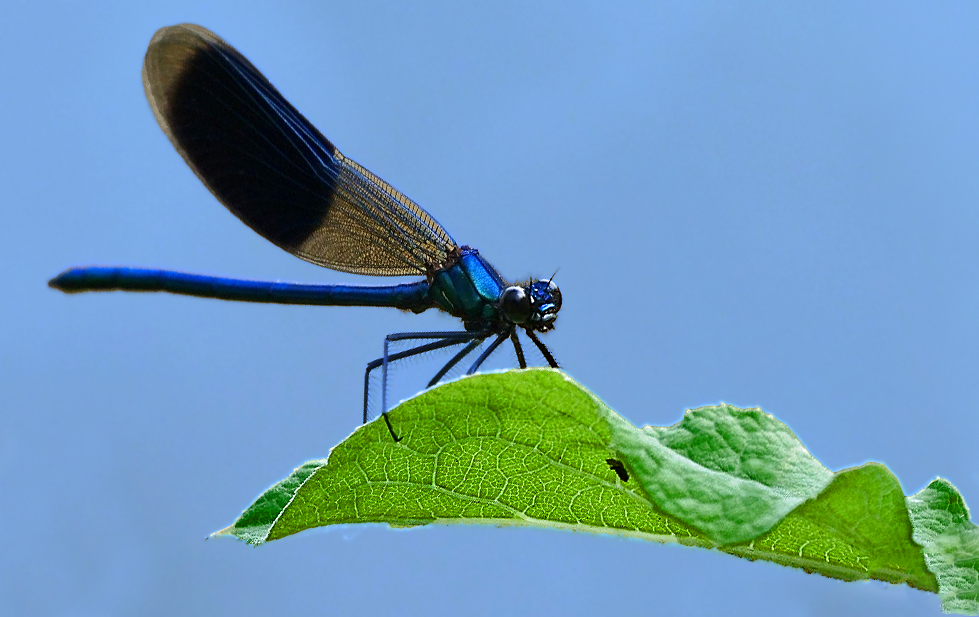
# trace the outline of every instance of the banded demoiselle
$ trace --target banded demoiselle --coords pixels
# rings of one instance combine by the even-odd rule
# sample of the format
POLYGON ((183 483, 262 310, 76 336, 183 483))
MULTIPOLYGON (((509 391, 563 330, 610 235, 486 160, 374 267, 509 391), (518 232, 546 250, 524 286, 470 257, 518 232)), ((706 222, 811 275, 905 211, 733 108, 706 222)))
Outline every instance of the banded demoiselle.
POLYGON ((559 365, 535 333, 551 331, 561 305, 561 293, 552 280, 534 280, 524 284, 510 284, 473 248, 458 245, 433 217, 397 190, 343 154, 307 120, 271 84, 243 55, 210 31, 198 25, 184 24, 160 29, 149 43, 142 72, 145 93, 158 123, 187 164, 221 203, 253 230, 282 249, 306 261, 337 271, 376 276, 424 275, 423 281, 385 286, 359 286, 243 280, 155 269, 104 266, 72 267, 50 281, 49 286, 68 293, 91 291, 153 291, 229 300, 289 304, 390 307, 420 313, 433 307, 463 320, 464 331, 396 333, 385 336, 382 356, 366 365, 363 422, 367 422, 370 371, 382 367, 382 413, 393 438, 399 440, 387 414, 386 394, 389 362, 453 345, 464 345, 427 384, 433 386, 485 340, 493 339, 466 371, 472 375, 495 349, 509 337, 521 368, 527 367, 517 332, 522 328, 552 368, 559 365), (389 343, 400 340, 430 340, 434 341, 397 353, 389 353, 389 343))

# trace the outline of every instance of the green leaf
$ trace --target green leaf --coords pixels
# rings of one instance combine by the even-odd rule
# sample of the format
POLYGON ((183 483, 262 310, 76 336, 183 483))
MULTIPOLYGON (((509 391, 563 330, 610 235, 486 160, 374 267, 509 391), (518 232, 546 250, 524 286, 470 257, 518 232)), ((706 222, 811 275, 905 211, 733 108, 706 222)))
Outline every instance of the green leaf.
POLYGON ((607 421, 615 428, 612 446, 628 459, 652 502, 660 509, 701 530, 716 544, 728 544, 749 540, 769 530, 797 506, 819 494, 833 478, 833 474, 814 459, 787 427, 759 409, 744 410, 725 405, 686 411, 683 421, 671 427, 637 429, 609 410, 607 421))
POLYGON ((882 464, 870 463, 859 467, 838 472, 830 485, 815 499, 807 502, 791 513, 771 531, 748 543, 724 549, 734 554, 750 558, 767 559, 843 580, 875 579, 895 583, 904 583, 928 591, 938 591, 938 585, 926 566, 920 546, 912 540, 912 526, 904 497, 897 480, 882 464))
POLYGON ((924 547, 924 555, 928 568, 937 578, 943 611, 973 615, 979 614, 979 528, 970 522, 968 510, 960 494, 948 481, 940 478, 933 481, 924 489, 907 499, 910 515, 914 525, 914 541, 924 547))
POLYGON ((896 479, 884 466, 873 463, 833 474, 814 459, 786 426, 762 411, 722 405, 687 411, 682 421, 670 428, 635 428, 586 390, 556 370, 531 369, 469 377, 425 392, 388 413, 401 442, 393 441, 382 419, 359 428, 325 459, 307 463, 262 495, 234 524, 221 532, 257 545, 318 526, 359 523, 384 523, 400 527, 434 523, 466 523, 537 526, 624 535, 711 548, 749 559, 762 559, 844 580, 877 579, 941 593, 944 609, 975 615, 979 606, 979 536, 958 493, 947 482, 938 481, 906 500, 896 479))

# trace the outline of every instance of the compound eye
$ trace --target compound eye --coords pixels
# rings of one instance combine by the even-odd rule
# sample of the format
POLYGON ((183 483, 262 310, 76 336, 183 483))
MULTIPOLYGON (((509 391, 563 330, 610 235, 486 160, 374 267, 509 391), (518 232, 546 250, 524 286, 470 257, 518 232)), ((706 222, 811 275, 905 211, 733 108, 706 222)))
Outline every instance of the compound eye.
POLYGON ((562 300, 561 292, 556 284, 552 281, 548 281, 546 292, 550 295, 551 301, 554 306, 553 311, 555 314, 561 308, 562 300))
POLYGON ((522 287, 512 286, 503 291, 501 298, 501 309, 507 319, 515 324, 522 324, 530 320, 532 313, 531 300, 529 296, 522 287))

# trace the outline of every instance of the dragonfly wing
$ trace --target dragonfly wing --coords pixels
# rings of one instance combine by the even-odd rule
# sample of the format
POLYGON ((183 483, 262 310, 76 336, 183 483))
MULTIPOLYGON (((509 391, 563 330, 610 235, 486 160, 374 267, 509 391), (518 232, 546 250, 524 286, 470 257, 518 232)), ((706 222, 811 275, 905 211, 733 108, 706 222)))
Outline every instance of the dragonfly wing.
POLYGON ((426 211, 391 186, 339 152, 335 146, 303 117, 243 55, 207 29, 189 23, 160 29, 150 43, 143 66, 143 88, 159 124, 188 165, 220 202, 252 229, 281 248, 309 262, 339 271, 382 276, 417 275, 444 261, 447 253, 456 246, 451 237, 426 211))

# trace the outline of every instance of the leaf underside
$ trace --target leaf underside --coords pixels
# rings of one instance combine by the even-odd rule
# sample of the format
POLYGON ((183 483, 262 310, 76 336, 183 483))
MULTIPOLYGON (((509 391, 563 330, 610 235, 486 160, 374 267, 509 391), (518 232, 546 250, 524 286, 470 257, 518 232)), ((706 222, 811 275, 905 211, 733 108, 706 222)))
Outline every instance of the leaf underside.
POLYGON ((895 476, 877 462, 833 473, 816 461, 786 426, 760 410, 720 405, 687 411, 682 421, 671 427, 637 429, 564 374, 547 368, 471 376, 430 390, 388 412, 400 442, 393 441, 382 419, 361 427, 331 451, 328 459, 308 462, 266 492, 222 533, 257 545, 318 526, 377 522, 399 527, 436 523, 461 523, 538 526, 621 535, 715 549, 752 560, 761 559, 843 580, 877 579, 941 594, 944 611, 979 615, 979 536, 961 497, 950 483, 940 479, 906 499, 895 476))

